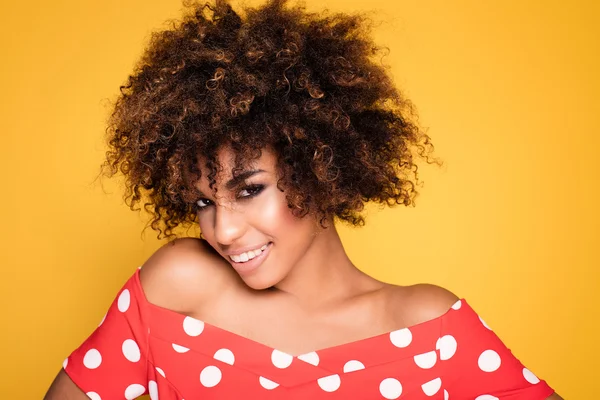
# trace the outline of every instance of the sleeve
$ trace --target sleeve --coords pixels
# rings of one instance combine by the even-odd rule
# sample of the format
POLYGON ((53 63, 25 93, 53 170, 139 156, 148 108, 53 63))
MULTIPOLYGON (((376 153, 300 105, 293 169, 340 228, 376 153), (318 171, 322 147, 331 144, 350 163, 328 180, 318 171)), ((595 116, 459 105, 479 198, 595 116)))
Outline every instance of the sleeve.
POLYGON ((545 400, 555 392, 545 381, 540 379, 520 362, 477 313, 462 299, 457 302, 442 319, 440 336, 437 347, 440 352, 440 358, 444 363, 444 385, 450 399, 455 400, 545 400))
POLYGON ((148 393, 147 383, 148 371, 147 355, 148 337, 149 330, 143 300, 134 275, 125 284, 118 293, 100 324, 86 340, 67 357, 63 364, 63 368, 76 385, 86 393, 88 397, 94 400, 110 400, 133 399, 148 393))

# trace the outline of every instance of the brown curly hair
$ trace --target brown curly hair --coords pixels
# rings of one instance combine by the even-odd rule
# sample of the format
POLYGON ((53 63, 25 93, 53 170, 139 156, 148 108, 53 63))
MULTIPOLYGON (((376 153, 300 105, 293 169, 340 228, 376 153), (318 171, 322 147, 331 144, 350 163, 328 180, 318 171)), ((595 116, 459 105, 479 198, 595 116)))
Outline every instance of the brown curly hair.
POLYGON ((165 30, 153 33, 149 44, 135 69, 121 89, 108 123, 107 131, 109 148, 102 166, 106 176, 110 177, 120 172, 125 176, 125 201, 133 211, 143 200, 145 209, 152 214, 151 227, 168 238, 174 236, 173 229, 179 226, 191 226, 197 222, 196 203, 198 196, 193 179, 199 179, 198 160, 201 154, 207 161, 209 186, 216 194, 215 178, 220 170, 215 154, 224 146, 229 146, 236 156, 234 175, 259 156, 265 146, 273 149, 278 158, 279 190, 285 189, 288 205, 298 218, 313 212, 321 223, 332 216, 356 226, 365 224, 360 213, 366 202, 413 205, 419 176, 413 158, 416 154, 430 162, 429 154, 434 150, 429 137, 418 128, 413 105, 397 89, 377 57, 385 48, 376 46, 370 38, 371 20, 360 14, 308 13, 302 5, 289 6, 286 0, 270 0, 261 7, 244 9, 245 15, 237 14, 227 1, 217 0, 215 4, 184 4, 188 13, 165 30))

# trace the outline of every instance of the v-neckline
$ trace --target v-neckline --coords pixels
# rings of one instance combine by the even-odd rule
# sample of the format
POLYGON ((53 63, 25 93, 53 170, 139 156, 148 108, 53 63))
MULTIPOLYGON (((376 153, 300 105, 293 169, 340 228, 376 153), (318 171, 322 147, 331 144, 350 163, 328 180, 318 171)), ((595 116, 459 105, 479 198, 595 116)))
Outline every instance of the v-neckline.
MULTIPOLYGON (((278 348, 273 347, 257 340, 249 338, 205 321, 152 303, 147 298, 142 287, 139 275, 141 270, 138 268, 135 274, 135 281, 143 301, 147 307, 156 309, 163 313, 170 314, 184 319, 191 318, 202 323, 204 327, 214 331, 248 343, 253 346, 261 348, 270 352, 280 352, 296 359, 314 353, 321 355, 334 352, 338 352, 344 349, 360 346, 367 346, 370 344, 387 339, 394 333, 406 330, 412 331, 416 329, 421 329, 432 324, 437 324, 449 313, 453 310, 452 306, 441 315, 435 318, 405 327, 391 330, 378 334, 356 340, 312 350, 301 354, 292 354, 278 348)), ((456 302, 463 302, 466 300, 462 298, 456 302)))

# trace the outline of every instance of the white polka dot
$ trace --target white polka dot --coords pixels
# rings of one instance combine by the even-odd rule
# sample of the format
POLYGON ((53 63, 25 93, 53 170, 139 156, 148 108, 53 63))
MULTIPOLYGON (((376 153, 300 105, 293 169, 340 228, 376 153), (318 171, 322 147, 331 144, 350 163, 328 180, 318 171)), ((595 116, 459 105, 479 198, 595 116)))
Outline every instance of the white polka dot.
POLYGON ((198 336, 203 332, 204 328, 204 322, 194 318, 187 316, 186 316, 183 323, 183 327, 185 332, 190 336, 198 336))
POLYGON ((381 395, 385 398, 390 400, 397 399, 402 393, 402 387, 401 383, 397 380, 393 378, 385 378, 380 384, 379 388, 381 395))
POLYGON ((404 348, 408 346, 412 341, 412 335, 411 331, 407 328, 403 328, 390 333, 390 339, 393 345, 400 348, 404 348))
POLYGON ((501 361, 500 357, 496 351, 492 350, 486 350, 479 356, 478 363, 480 369, 485 372, 492 372, 497 370, 501 366, 501 361))
POLYGON ((279 384, 261 376, 260 375, 259 381, 262 387, 268 390, 271 390, 276 388, 280 385, 279 384))
POLYGON ((64 370, 65 369, 66 369, 68 365, 68 356, 63 362, 62 366, 64 370))
POLYGON ((528 382, 532 384, 536 384, 540 382, 540 379, 532 372, 526 368, 523 368, 523 373, 524 377, 528 382))
POLYGON ((94 392, 87 392, 86 395, 92 400, 101 400, 101 398, 98 393, 94 392))
POLYGON ((138 362, 141 357, 140 350, 136 342, 132 339, 128 339, 123 342, 122 347, 122 351, 126 359, 132 362, 138 362))
POLYGON ((98 326, 101 326, 105 320, 106 316, 106 314, 105 314, 102 319, 98 326))
POLYGON ((423 369, 427 369, 431 368, 436 364, 437 358, 437 354, 435 351, 431 351, 429 352, 414 356, 414 360, 417 365, 418 366, 423 369))
POLYGON ((189 349, 189 348, 184 347, 173 343, 172 346, 175 351, 179 353, 184 353, 190 350, 189 349))
POLYGON ((235 357, 232 351, 228 349, 224 348, 223 348, 217 351, 214 355, 213 358, 227 364, 234 365, 235 359, 235 357))
POLYGON ((318 365, 320 361, 318 354, 315 352, 312 352, 301 355, 298 356, 299 359, 315 366, 319 366, 318 365))
POLYGON ((457 349, 457 342, 455 338, 451 335, 446 335, 438 339, 436 343, 436 349, 440 351, 440 360, 447 360, 451 358, 455 353, 457 349))
POLYGON ((149 393, 150 397, 151 400, 159 400, 158 394, 158 390, 157 383, 154 381, 150 380, 148 384, 149 393))
POLYGON ((130 305, 130 293, 128 289, 124 289, 121 293, 118 299, 118 307, 119 311, 123 312, 127 311, 130 305))
POLYGON ((341 380, 339 374, 336 374, 328 376, 318 379, 317 382, 321 389, 327 392, 333 392, 337 390, 340 386, 341 384, 341 380))
POLYGON ((155 367, 156 371, 162 376, 165 378, 166 378, 166 376, 164 372, 161 368, 157 367, 155 367))
POLYGON ((461 300, 459 300, 455 302, 451 307, 451 308, 455 310, 459 310, 461 308, 462 304, 461 300))
POLYGON ((479 318, 481 322, 487 329, 492 330, 480 316, 479 318))
POLYGON ((478 396, 475 400, 500 400, 497 397, 490 395, 485 394, 485 395, 478 396))
POLYGON ((359 361, 355 360, 351 360, 351 361, 346 362, 343 368, 343 372, 346 373, 352 372, 364 369, 365 368, 364 364, 359 361))
POLYGON ((86 352, 86 353, 83 360, 84 366, 85 366, 89 369, 94 369, 100 366, 102 359, 101 355, 99 351, 95 349, 91 349, 86 352))
POLYGON ((422 385, 422 389, 424 393, 428 396, 432 396, 434 395, 440 390, 442 382, 440 378, 436 378, 436 379, 430 381, 422 385))
POLYGON ((444 392, 444 400, 449 400, 449 394, 445 389, 444 392))
POLYGON ((273 365, 277 367, 278 368, 282 369, 286 368, 290 366, 293 360, 293 356, 290 355, 281 351, 275 349, 272 353, 271 358, 273 365))
POLYGON ((144 386, 140 384, 130 384, 126 389, 124 395, 125 393, 125 398, 128 400, 132 400, 144 394, 146 390, 144 386))
POLYGON ((206 387, 213 387, 217 385, 221 380, 222 374, 219 368, 215 366, 206 366, 202 371, 200 375, 200 380, 202 385, 206 387))

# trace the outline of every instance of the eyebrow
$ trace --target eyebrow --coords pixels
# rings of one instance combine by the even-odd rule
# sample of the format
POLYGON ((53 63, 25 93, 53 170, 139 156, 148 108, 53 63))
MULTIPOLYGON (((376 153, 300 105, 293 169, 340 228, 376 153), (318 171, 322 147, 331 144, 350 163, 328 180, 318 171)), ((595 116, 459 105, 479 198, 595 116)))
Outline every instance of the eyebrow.
MULTIPOLYGON (((245 180, 255 175, 266 171, 260 169, 255 170, 247 170, 240 173, 236 176, 231 179, 224 185, 227 190, 232 190, 245 180)), ((198 189, 199 195, 207 197, 204 193, 198 189)))

